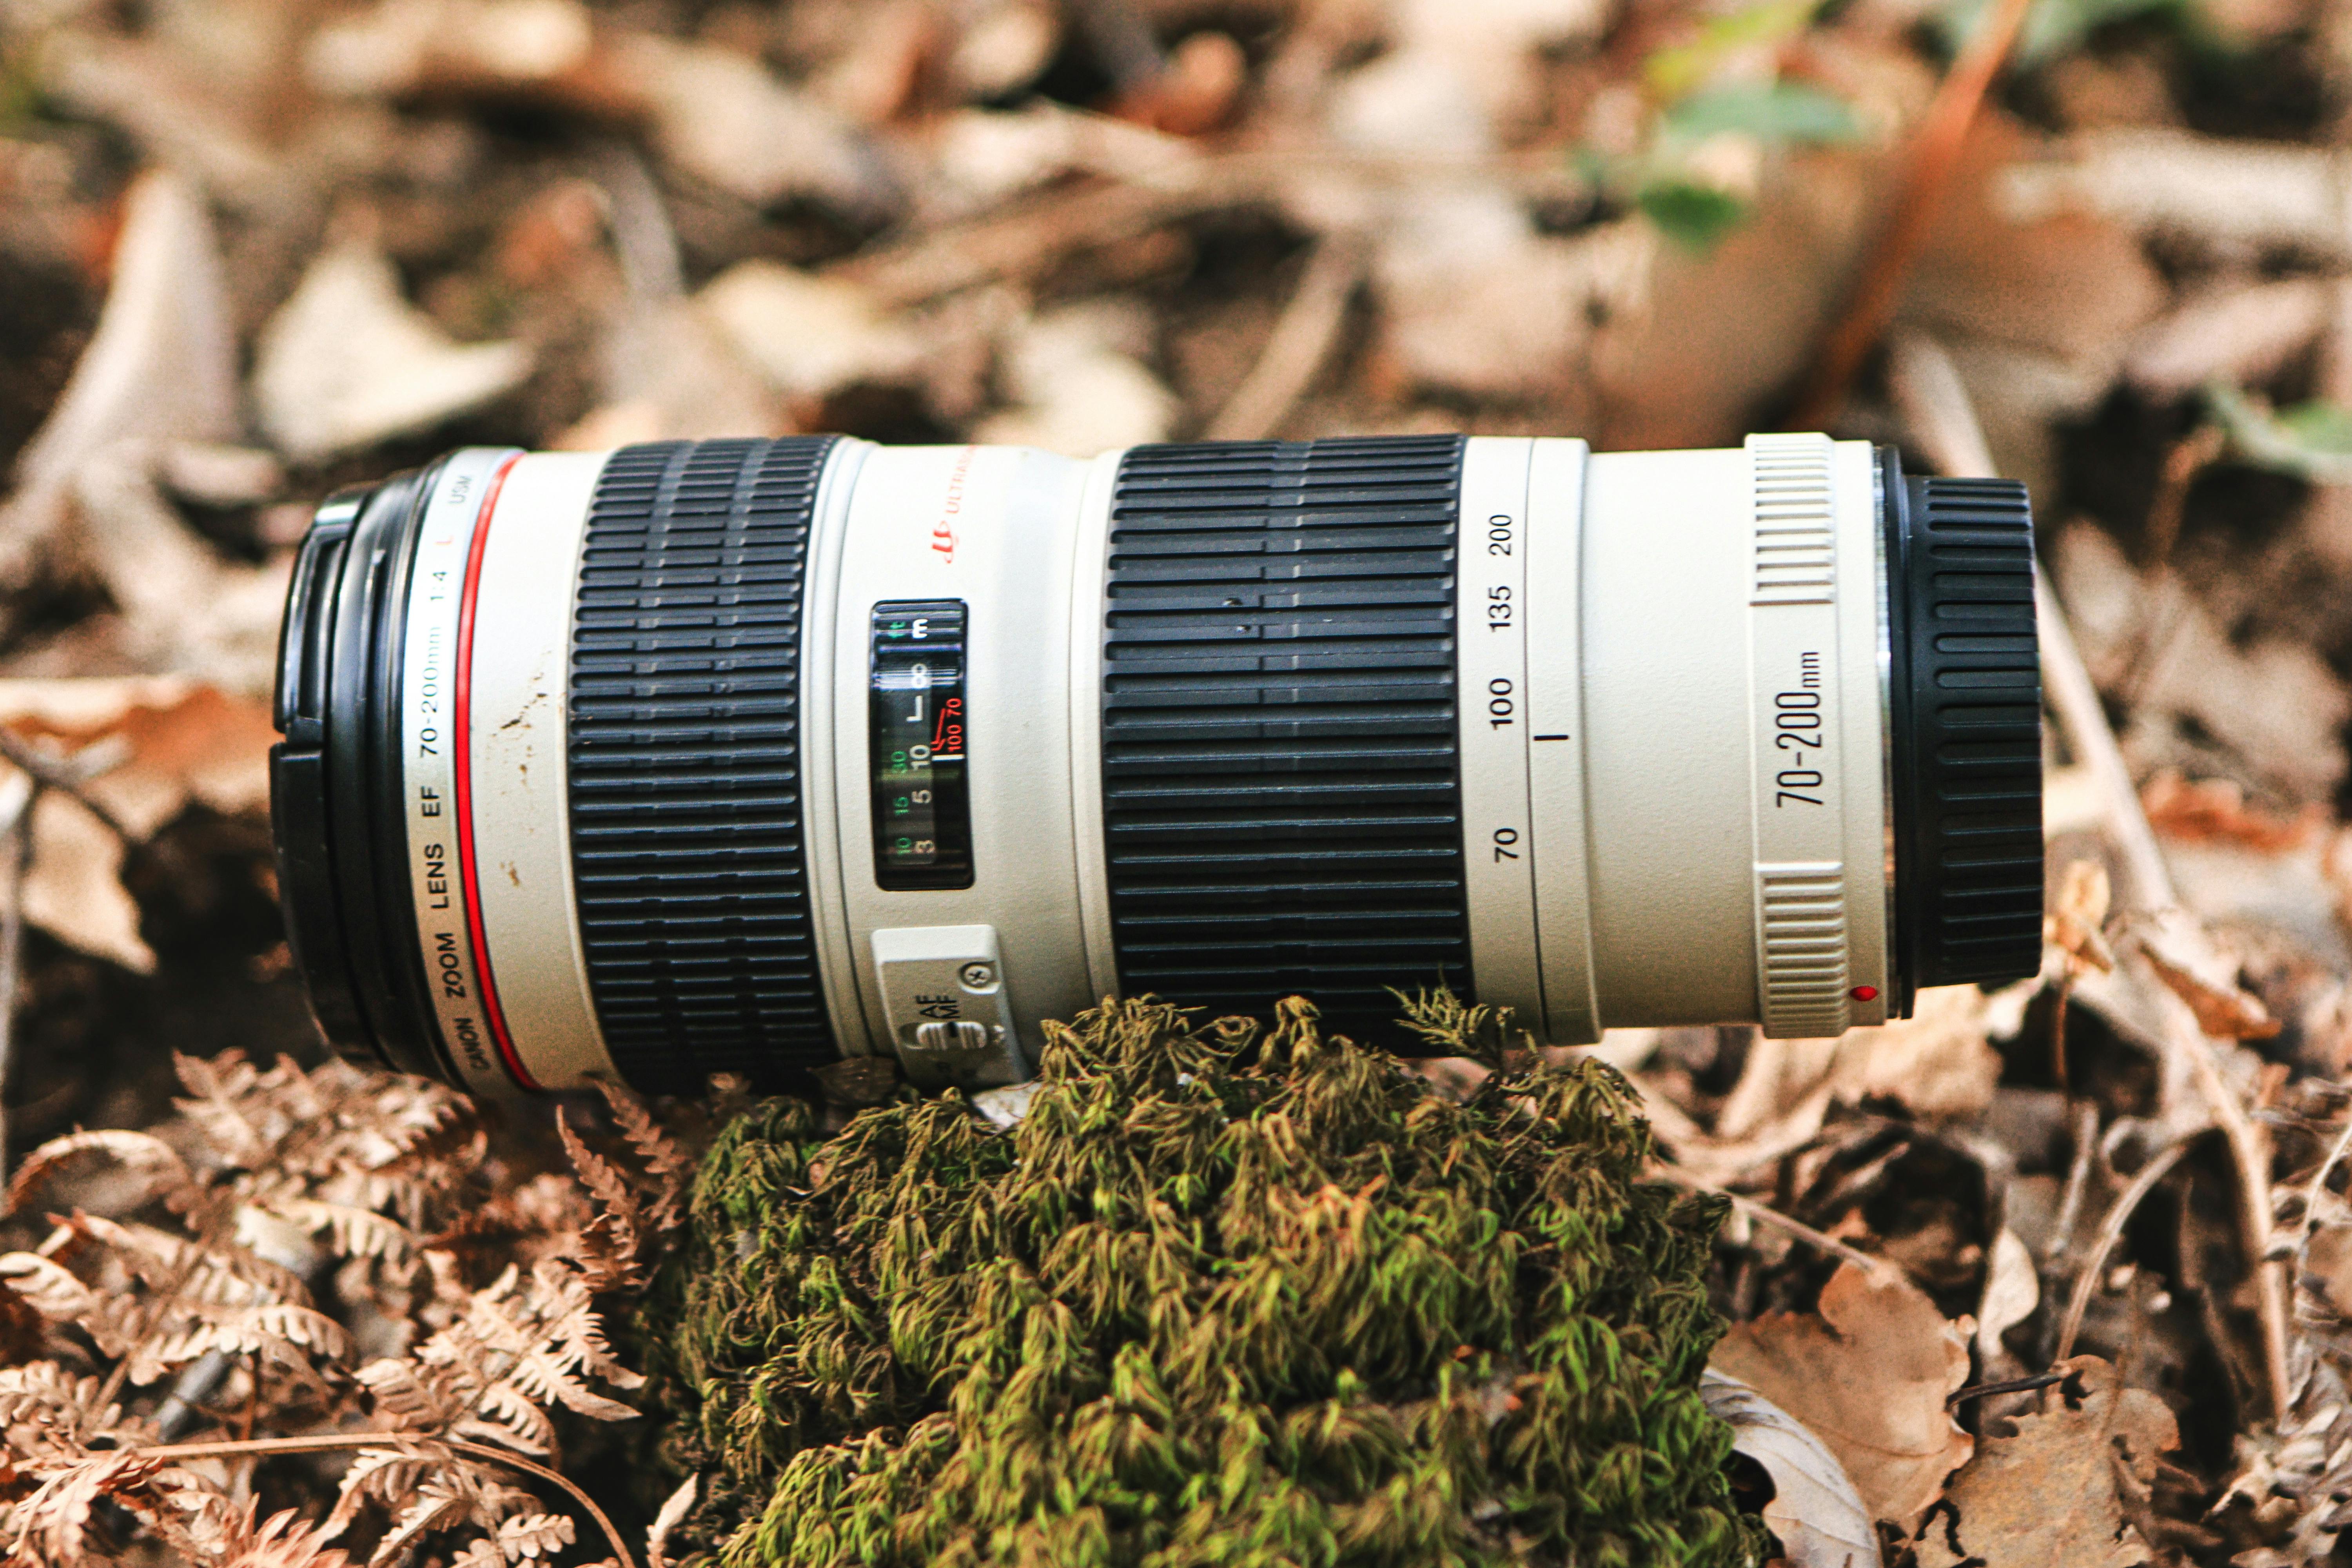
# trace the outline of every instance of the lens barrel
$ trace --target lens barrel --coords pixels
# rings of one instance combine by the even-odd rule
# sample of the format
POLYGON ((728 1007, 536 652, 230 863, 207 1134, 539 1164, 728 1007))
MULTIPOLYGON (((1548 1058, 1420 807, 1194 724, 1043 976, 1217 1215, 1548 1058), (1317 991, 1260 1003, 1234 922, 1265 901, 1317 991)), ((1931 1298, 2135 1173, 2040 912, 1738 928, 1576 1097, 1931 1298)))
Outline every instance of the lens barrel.
POLYGON ((616 1077, 648 1091, 693 1090, 719 1070, 787 1086, 845 1056, 885 1056, 919 1084, 982 1086, 1024 1077, 1039 1024, 1108 994, 1150 994, 1224 1014, 1305 994, 1343 1031, 1389 1040, 1398 986, 1447 985, 1569 1043, 1620 1024, 1762 1021, 1770 1033, 1822 1034, 1908 1013, 1917 987, 2027 976, 2040 963, 2041 740, 2031 511, 2016 484, 1906 477, 1892 451, 1793 436, 1711 453, 1591 454, 1579 442, 1412 437, 1143 447, 1084 463, 1010 448, 884 448, 827 437, 658 443, 601 455, 471 450, 323 504, 297 560, 281 646, 272 812, 292 946, 323 1032, 346 1053, 495 1094, 616 1077))

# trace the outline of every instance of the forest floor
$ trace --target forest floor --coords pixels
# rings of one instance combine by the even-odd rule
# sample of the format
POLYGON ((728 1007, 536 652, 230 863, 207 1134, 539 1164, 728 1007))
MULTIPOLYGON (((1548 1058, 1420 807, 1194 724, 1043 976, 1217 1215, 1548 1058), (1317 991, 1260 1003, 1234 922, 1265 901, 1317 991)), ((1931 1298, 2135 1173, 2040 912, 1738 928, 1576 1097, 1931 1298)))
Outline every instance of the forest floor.
MULTIPOLYGON (((345 1458, 190 1454, 161 1472, 124 1456, 156 1440, 236 1445, 402 1408, 594 1477, 625 1470, 625 1452, 580 1432, 623 1411, 627 1374, 590 1331, 677 1229, 682 1147, 630 1108, 571 1107, 595 1143, 568 1152, 536 1109, 494 1113, 324 1065, 276 913, 264 768, 277 620, 293 547, 319 499, 467 442, 593 449, 640 439, 827 430, 892 441, 1017 441, 1078 455, 1153 440, 1436 432, 1584 437, 1607 449, 1709 446, 1789 424, 1898 445, 1914 472, 2004 473, 2032 486, 2051 579, 2050 957, 2035 982, 1928 994, 1914 1021, 1829 1041, 1765 1041, 1748 1028, 1614 1032, 1598 1049, 1642 1090, 1672 1180, 1735 1195, 1711 1286, 1734 1331, 1716 1360, 1822 1440, 1850 1489, 1779 1451, 1769 1521, 1791 1560, 2245 1564, 2328 1562, 2352 1516, 2352 9, 2332 0, 0 0, 0 988, 11 1205, 0 1303, 1 1542, 32 1563, 126 1549, 256 1564, 321 1563, 345 1458), (505 1332, 553 1357, 537 1383, 476 1352, 505 1332), (175 1217, 106 1229, 145 1203, 175 1217)), ((607 1550, 561 1486, 448 1447, 373 1451, 349 1536, 474 1563, 607 1550)), ((658 1503, 613 1487, 625 1556, 658 1503)), ((1430 1076, 1465 1093, 1484 1069, 1444 1060, 1430 1076)))

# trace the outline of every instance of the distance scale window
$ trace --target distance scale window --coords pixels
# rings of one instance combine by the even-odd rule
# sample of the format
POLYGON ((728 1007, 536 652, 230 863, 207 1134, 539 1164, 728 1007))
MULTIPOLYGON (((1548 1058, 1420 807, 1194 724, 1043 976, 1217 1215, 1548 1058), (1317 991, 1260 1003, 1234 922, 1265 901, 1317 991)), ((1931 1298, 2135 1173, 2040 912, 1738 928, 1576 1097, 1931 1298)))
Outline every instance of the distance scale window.
POLYGON ((869 759, 877 885, 889 890, 968 888, 974 883, 965 751, 969 718, 965 690, 967 605, 960 600, 878 603, 872 611, 869 691, 869 759))

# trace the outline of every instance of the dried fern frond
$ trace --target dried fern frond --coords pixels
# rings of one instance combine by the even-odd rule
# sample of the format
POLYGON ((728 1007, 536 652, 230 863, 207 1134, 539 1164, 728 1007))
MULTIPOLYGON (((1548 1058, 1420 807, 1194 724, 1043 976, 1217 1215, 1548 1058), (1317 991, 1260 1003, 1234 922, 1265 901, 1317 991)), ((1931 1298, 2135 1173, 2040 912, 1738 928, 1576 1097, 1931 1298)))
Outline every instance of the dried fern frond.
MULTIPOLYGON (((458 1214, 446 1228, 424 1241, 429 1267, 435 1255, 468 1262, 496 1258, 500 1267, 510 1260, 528 1267, 545 1257, 573 1253, 579 1235, 594 1221, 594 1210, 578 1180, 551 1173, 493 1194, 489 1201, 458 1214)), ((461 1301, 467 1291, 453 1288, 448 1299, 461 1301)))
POLYGON ((131 1188, 121 1204, 126 1212, 160 1197, 178 1207, 197 1184, 177 1150, 152 1134, 130 1130, 102 1129, 73 1132, 51 1141, 32 1151, 11 1180, 0 1215, 13 1215, 23 1210, 31 1196, 62 1171, 95 1154, 126 1173, 147 1177, 145 1186, 131 1188))
POLYGON ((587 1147, 560 1108, 556 1119, 563 1148, 581 1179, 603 1207, 583 1235, 584 1264, 594 1289, 618 1289, 643 1282, 639 1260, 645 1238, 639 1224, 646 1215, 635 1186, 615 1165, 587 1147))
POLYGON ((600 1079, 597 1085, 624 1136, 642 1164, 654 1198, 647 1215, 657 1238, 666 1239, 684 1223, 686 1199, 696 1164, 685 1148, 656 1123, 645 1100, 618 1084, 600 1079))
POLYGON ((559 1110, 559 1132, 569 1159, 600 1207, 595 1218, 582 1233, 585 1246, 580 1260, 593 1289, 635 1289, 646 1282, 649 1260, 674 1240, 683 1224, 687 1184, 692 1163, 681 1145, 659 1126, 644 1100, 618 1085, 598 1082, 635 1162, 633 1170, 591 1149, 559 1110))
POLYGON ((162 1462, 136 1453, 105 1452, 82 1458, 50 1474, 29 1497, 14 1510, 9 1544, 11 1558, 67 1568, 89 1556, 88 1534, 92 1509, 101 1497, 131 1491, 162 1468, 162 1462))
POLYGON ((30 1335, 34 1354, 0 1371, 0 1549, 8 1568, 77 1568, 103 1549, 93 1510, 110 1498, 107 1518, 204 1568, 349 1568, 342 1540, 366 1512, 380 1520, 370 1561, 388 1564, 429 1550, 484 1568, 553 1563, 574 1539, 575 1524, 509 1477, 509 1468, 570 1487, 526 1457, 555 1455, 561 1411, 612 1422, 637 1413, 611 1394, 643 1383, 614 1355, 594 1305, 599 1291, 642 1279, 677 1223, 688 1157, 639 1101, 613 1100, 621 1142, 608 1158, 564 1128, 581 1178, 550 1174, 493 1192, 485 1135, 467 1103, 444 1087, 333 1063, 310 1070, 283 1060, 265 1069, 236 1055, 180 1061, 182 1125, 155 1133, 79 1133, 37 1151, 13 1189, 16 1201, 103 1188, 105 1213, 68 1212, 37 1249, 0 1255, 0 1301, 11 1342, 30 1335), (342 1447, 353 1423, 373 1419, 384 1432, 357 1449, 324 1521, 278 1511, 261 1522, 241 1472, 270 1442, 165 1443, 159 1411, 173 1434, 241 1406, 244 1429, 287 1432, 305 1448, 342 1447), (414 1345, 359 1365, 358 1324, 371 1346, 414 1345), (496 1277, 472 1289, 467 1272, 487 1262, 496 1277))
POLYGON ((246 1500, 239 1525, 221 1542, 221 1568, 349 1568, 347 1552, 330 1544, 335 1531, 302 1520, 294 1510, 280 1510, 256 1527, 254 1500, 246 1500))
POLYGON ((55 1322, 79 1323, 96 1313, 102 1305, 97 1292, 65 1267, 42 1254, 18 1251, 0 1256, 0 1279, 33 1309, 55 1322))

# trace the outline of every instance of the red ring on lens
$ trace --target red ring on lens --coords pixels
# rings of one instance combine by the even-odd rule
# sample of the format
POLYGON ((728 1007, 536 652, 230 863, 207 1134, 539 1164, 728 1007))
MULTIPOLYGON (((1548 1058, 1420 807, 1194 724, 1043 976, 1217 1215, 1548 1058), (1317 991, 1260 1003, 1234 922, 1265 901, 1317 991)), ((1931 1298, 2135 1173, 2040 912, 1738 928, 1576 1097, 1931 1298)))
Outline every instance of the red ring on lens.
POLYGON ((486 1023, 511 1077, 524 1089, 538 1090, 541 1087, 522 1065, 511 1039, 498 994, 478 893, 472 810, 470 770, 470 691, 476 599, 486 545, 503 482, 521 454, 516 454, 498 469, 484 494, 470 542, 460 600, 454 689, 454 763, 458 847, 467 920, 486 1023))

